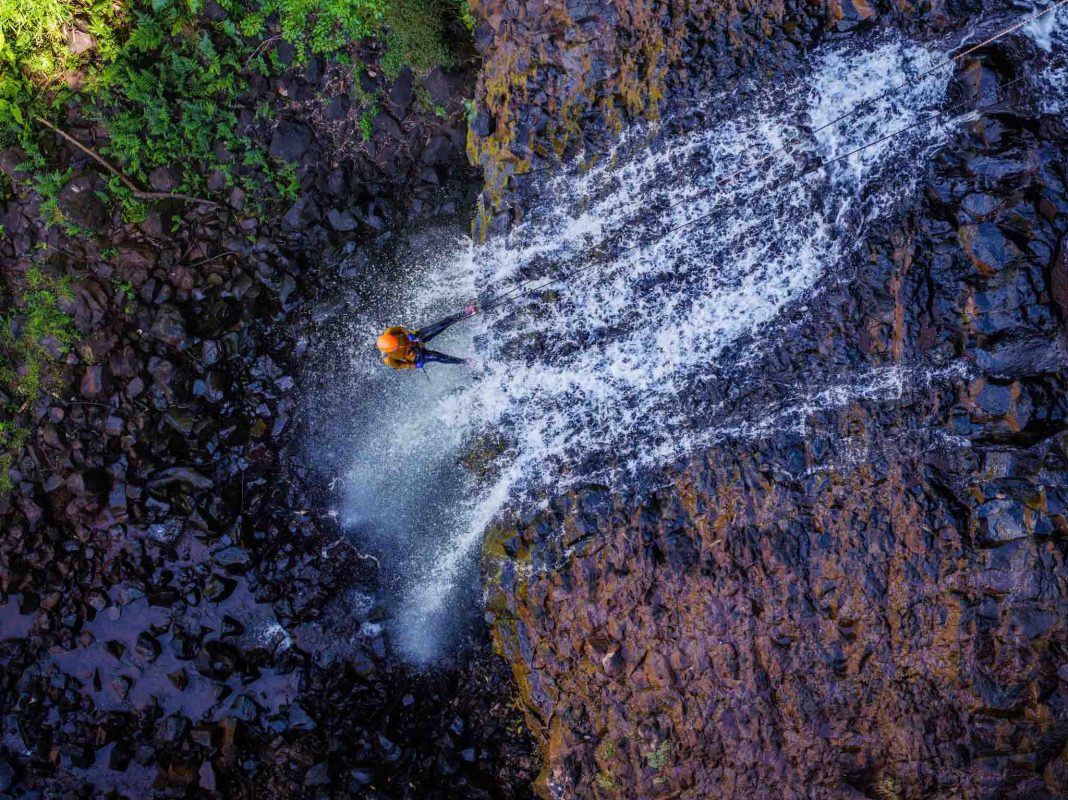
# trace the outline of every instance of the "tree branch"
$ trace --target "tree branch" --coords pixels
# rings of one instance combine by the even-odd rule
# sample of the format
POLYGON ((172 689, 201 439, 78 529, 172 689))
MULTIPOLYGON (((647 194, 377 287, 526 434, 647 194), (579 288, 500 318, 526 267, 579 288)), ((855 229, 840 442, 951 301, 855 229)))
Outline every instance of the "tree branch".
POLYGON ((220 203, 199 197, 180 193, 146 191, 141 189, 115 167, 92 149, 84 145, 73 137, 42 117, 36 115, 34 119, 51 130, 65 141, 87 155, 109 172, 116 176, 135 198, 143 200, 163 200, 168 199, 185 201, 215 207, 221 207, 220 203))
POLYGON ((244 69, 248 68, 252 60, 266 50, 272 43, 282 38, 280 35, 274 35, 259 43, 250 56, 249 56, 244 65, 244 69))

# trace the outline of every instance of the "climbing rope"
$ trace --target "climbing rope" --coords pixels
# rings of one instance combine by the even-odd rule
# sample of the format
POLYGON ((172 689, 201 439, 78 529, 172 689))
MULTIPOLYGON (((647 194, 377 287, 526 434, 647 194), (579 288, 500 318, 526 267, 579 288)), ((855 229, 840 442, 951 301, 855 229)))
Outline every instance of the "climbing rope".
MULTIPOLYGON (((1058 1, 1000 31, 979 43, 945 59, 916 76, 892 86, 878 95, 861 101, 849 111, 811 131, 809 135, 815 135, 840 123, 873 104, 893 95, 902 89, 923 82, 937 72, 1021 29, 1048 14, 1068 4, 1068 0, 1058 1)), ((949 112, 941 109, 930 116, 829 160, 822 161, 780 182, 768 191, 776 191, 811 174, 916 128, 929 123, 949 112)), ((515 301, 526 295, 538 292, 562 278, 580 274, 600 264, 596 261, 571 271, 565 276, 553 276, 529 290, 523 290, 539 278, 535 277, 526 278, 502 294, 481 305, 480 310, 487 311, 515 301)), ((716 181, 698 193, 668 207, 666 211, 716 191, 780 154, 790 150, 804 140, 797 135, 788 142, 716 181)), ((725 204, 681 225, 659 234, 654 238, 663 238, 711 217, 734 204, 725 204)), ((586 248, 568 260, 580 260, 622 236, 625 231, 620 231, 586 248)), ((621 251, 616 255, 622 255, 649 243, 642 241, 621 251)), ((1001 91, 1019 82, 1021 77, 1002 87, 1001 91)))
MULTIPOLYGON (((796 174, 784 178, 766 191, 776 192, 797 181, 870 148, 932 122, 939 117, 949 116, 965 111, 962 103, 955 107, 937 111, 933 114, 860 146, 848 152, 813 165, 796 174)), ((725 210, 736 206, 732 203, 725 203, 656 237, 663 238, 708 219, 725 210)), ((557 275, 515 297, 510 300, 517 300, 521 297, 538 293, 559 280, 557 275)), ((1004 95, 1011 87, 1028 79, 1028 76, 1021 76, 1000 87, 996 93, 995 105, 1004 99, 1004 95)), ((649 242, 641 241, 618 252, 618 257, 641 247, 647 246, 649 242)), ((598 265, 598 262, 592 262, 569 273, 566 277, 580 274, 598 265)), ((1068 63, 1068 59, 1063 59, 1050 65, 1057 68, 1068 63)), ((643 297, 662 285, 658 284, 638 296, 643 297)), ((688 274, 688 270, 674 273, 675 278, 688 274)))
MULTIPOLYGON (((917 75, 890 87, 878 95, 861 101, 849 111, 811 131, 813 136, 838 124, 853 116, 863 109, 894 95, 902 89, 920 84, 947 66, 953 66, 962 59, 1025 27, 1061 6, 1068 5, 1068 0, 1060 1, 997 33, 993 36, 961 52, 947 58, 917 75)), ((795 138, 757 160, 744 166, 724 179, 727 182, 741 176, 751 169, 769 160, 774 156, 795 146, 803 140, 800 136, 795 138)))

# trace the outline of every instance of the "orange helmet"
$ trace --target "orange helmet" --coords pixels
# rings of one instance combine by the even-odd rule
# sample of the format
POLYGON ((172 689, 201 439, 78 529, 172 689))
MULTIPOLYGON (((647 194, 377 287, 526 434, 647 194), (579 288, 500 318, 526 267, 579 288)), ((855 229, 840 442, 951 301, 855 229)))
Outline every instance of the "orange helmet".
POLYGON ((400 337, 395 334, 386 332, 379 336, 376 341, 377 348, 383 353, 389 353, 400 347, 401 343, 400 337))

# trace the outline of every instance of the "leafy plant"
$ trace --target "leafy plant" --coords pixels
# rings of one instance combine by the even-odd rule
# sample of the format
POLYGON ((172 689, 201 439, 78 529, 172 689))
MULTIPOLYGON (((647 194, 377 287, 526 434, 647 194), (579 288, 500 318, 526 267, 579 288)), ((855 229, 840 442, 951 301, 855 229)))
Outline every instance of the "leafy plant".
POLYGON ((613 772, 606 764, 615 758, 617 752, 615 743, 611 740, 606 738, 601 740, 595 750, 595 756, 602 769, 595 774, 594 779, 598 786, 605 789, 611 789, 615 787, 615 778, 613 772))
POLYGON ((72 300, 68 277, 54 279, 42 272, 39 267, 35 266, 25 273, 26 289, 17 302, 18 307, 5 317, 0 328, 0 345, 4 352, 4 362, 0 369, 0 380, 7 384, 18 396, 28 400, 37 399, 52 380, 51 370, 57 356, 66 353, 76 337, 72 317, 60 309, 60 300, 72 300))
POLYGON ((465 28, 470 32, 474 32, 477 26, 477 21, 471 12, 468 0, 459 0, 459 12, 460 18, 465 28))
POLYGON ((595 782, 602 788, 608 790, 615 788, 615 780, 613 774, 603 771, 599 771, 594 777, 595 782))
POLYGON ((380 113, 377 104, 373 104, 362 113, 359 119, 359 125, 362 139, 365 141, 370 141, 373 135, 373 120, 380 113))
POLYGON ((115 290, 115 296, 117 300, 121 298, 123 311, 125 313, 129 313, 131 309, 131 304, 135 297, 135 290, 131 281, 114 278, 113 283, 115 290))
POLYGON ((286 163, 277 170, 274 174, 274 184, 279 197, 284 200, 291 201, 295 201, 299 194, 300 182, 297 176, 297 165, 292 163, 286 163))
POLYGON ((143 201, 139 200, 127 186, 116 176, 111 176, 107 183, 108 191, 120 208, 122 218, 126 223, 139 224, 145 220, 147 213, 147 209, 143 201))
POLYGON ((453 62, 452 55, 445 42, 445 23, 453 8, 444 0, 392 0, 385 22, 387 50, 381 61, 382 71, 388 77, 395 80, 405 65, 415 71, 424 71, 436 66, 450 66, 453 62))
POLYGON ((660 770, 672 760, 674 749, 672 742, 669 740, 663 742, 653 751, 646 753, 645 757, 647 762, 650 767, 656 770, 660 770))
MULTIPOLYGON (((453 0, 216 0, 224 14, 204 14, 205 0, 0 0, 0 147, 17 144, 28 154, 35 185, 43 197, 42 214, 49 225, 63 225, 69 234, 82 233, 64 217, 57 201, 63 173, 48 163, 38 142, 44 130, 40 118, 58 124, 72 107, 108 132, 102 145, 93 145, 132 181, 146 187, 154 170, 166 166, 177 174, 176 192, 201 196, 210 195, 205 175, 222 171, 226 190, 238 185, 248 193, 253 211, 262 210, 260 196, 293 199, 300 187, 291 168, 270 165, 262 148, 238 131, 237 98, 248 89, 248 73, 277 74, 285 69, 270 42, 282 37, 296 47, 298 63, 314 53, 343 61, 355 41, 367 36, 382 36, 388 48, 381 65, 384 73, 395 77, 406 64, 418 71, 453 62, 445 37, 447 26, 465 10, 453 0), (235 161, 228 154, 258 151, 260 158, 235 161)), ((125 221, 137 224, 145 219, 146 207, 116 176, 107 175, 107 198, 119 208, 125 221)), ((362 97, 361 135, 371 138, 375 99, 362 97)), ((257 109, 257 119, 273 115, 273 106, 266 104, 257 109)))
MULTIPOLYGON (((262 0, 258 8, 244 18, 240 26, 242 32, 249 36, 263 36, 267 19, 277 13, 282 37, 294 44, 307 42, 311 52, 322 55, 336 55, 346 50, 350 43, 376 33, 388 9, 385 0, 262 0)), ((298 61, 304 58, 302 50, 298 48, 298 61)))
POLYGON ((40 210, 42 218, 49 227, 64 225, 68 221, 66 216, 59 207, 58 196, 69 180, 72 170, 43 172, 37 174, 34 184, 34 187, 42 199, 40 210))

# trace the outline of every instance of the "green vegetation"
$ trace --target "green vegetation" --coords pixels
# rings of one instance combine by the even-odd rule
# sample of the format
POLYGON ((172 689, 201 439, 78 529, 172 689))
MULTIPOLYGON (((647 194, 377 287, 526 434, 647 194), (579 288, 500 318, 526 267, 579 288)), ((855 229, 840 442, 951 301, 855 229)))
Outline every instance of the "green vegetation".
POLYGON ((43 220, 48 227, 64 227, 71 235, 77 235, 80 231, 66 216, 59 206, 58 196, 70 178, 71 170, 69 169, 63 172, 57 171, 48 171, 37 173, 34 182, 34 187, 41 198, 40 213, 43 220))
POLYGON ((602 739, 595 750, 595 757, 600 761, 608 761, 615 758, 617 752, 615 743, 608 739, 602 739))
POLYGON ((595 750, 595 757, 598 763, 601 767, 600 771, 594 776, 594 780, 597 785, 606 790, 616 788, 615 777, 611 769, 607 764, 615 759, 617 752, 615 743, 608 739, 602 739, 595 750))
POLYGON ((653 751, 646 753, 645 757, 648 765, 655 770, 659 770, 670 763, 672 759, 674 750, 673 745, 671 741, 664 741, 653 751))
POLYGON ((25 274, 25 288, 6 315, 0 317, 0 393, 10 399, 3 408, 5 419, 0 420, 0 495, 8 493, 13 487, 10 471, 17 453, 25 446, 30 434, 29 430, 10 421, 26 403, 34 401, 54 383, 56 366, 60 358, 68 352, 76 337, 72 317, 60 308, 61 301, 72 301, 68 278, 52 278, 35 265, 25 274))
MULTIPOLYGON (((41 149, 42 118, 61 128, 72 105, 109 132, 99 151, 133 182, 147 188, 151 172, 163 166, 172 169, 176 193, 209 196, 205 176, 219 170, 225 177, 225 192, 237 184, 252 198, 292 198, 297 188, 292 168, 267 158, 239 129, 236 103, 253 71, 267 76, 284 72, 274 45, 281 38, 294 45, 298 65, 314 53, 345 62, 354 43, 367 36, 380 36, 388 45, 380 66, 386 75, 394 78, 406 64, 417 72, 453 62, 445 31, 468 10, 452 0, 217 0, 223 12, 206 13, 206 0, 10 0, 0 3, 0 147, 18 143, 31 158, 26 166, 42 199, 46 221, 75 233, 55 201, 64 176, 49 164, 41 149)), ((129 222, 144 220, 145 206, 117 177, 109 175, 108 194, 129 222)), ((271 106, 257 108, 257 117, 271 117, 271 106)))
POLYGON ((7 495, 14 487, 10 472, 13 462, 13 456, 9 453, 0 454, 0 495, 7 495))
POLYGON ((445 25, 449 14, 454 12, 456 6, 446 0, 391 0, 388 18, 385 25, 385 36, 387 51, 381 62, 382 71, 388 78, 395 79, 406 64, 414 71, 424 71, 435 66, 450 66, 453 58, 445 42, 445 25))
POLYGON ((80 51, 91 35, 96 41, 96 48, 103 57, 113 57, 117 49, 114 32, 121 20, 121 4, 95 0, 8 0, 0 5, 0 72, 24 71, 40 79, 59 80, 65 71, 77 67, 84 59, 80 51), (82 23, 75 27, 75 19, 82 23))
POLYGON ((460 19, 469 32, 474 32, 477 26, 477 22, 470 10, 469 4, 467 0, 459 0, 459 9, 460 19))
POLYGON ((0 379, 17 397, 27 400, 35 400, 51 384, 53 366, 57 358, 66 353, 76 338, 71 317, 60 309, 60 299, 70 300, 69 278, 55 279, 46 275, 36 266, 26 272, 26 289, 17 302, 14 310, 3 318, 0 328, 0 379))
POLYGON ((24 427, 16 425, 10 422, 0 421, 0 451, 8 451, 0 453, 0 496, 7 494, 14 488, 10 473, 11 468, 14 462, 14 454, 24 447, 30 436, 30 430, 24 427))
POLYGON ((361 136, 364 141, 370 141, 373 135, 373 120, 379 113, 378 105, 375 103, 368 107, 360 116, 359 121, 361 136))
POLYGON ((615 788, 615 780, 611 773, 600 771, 595 775, 594 779, 598 786, 607 790, 615 788))
POLYGON ((263 37, 267 18, 272 14, 278 14, 282 37, 294 45, 307 40, 312 52, 329 56, 345 50, 349 43, 376 34, 389 9, 386 0, 264 0, 241 23, 242 31, 248 36, 263 37))
POLYGON ((122 309, 124 314, 129 314, 132 309, 132 304, 137 294, 131 281, 113 278, 114 291, 114 297, 117 303, 121 303, 122 309))

